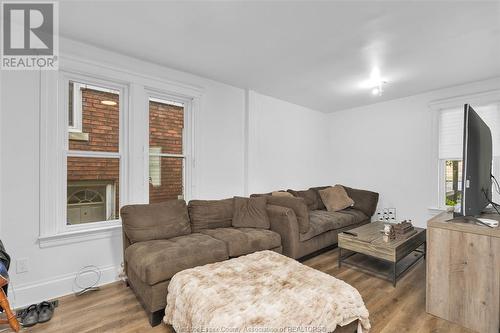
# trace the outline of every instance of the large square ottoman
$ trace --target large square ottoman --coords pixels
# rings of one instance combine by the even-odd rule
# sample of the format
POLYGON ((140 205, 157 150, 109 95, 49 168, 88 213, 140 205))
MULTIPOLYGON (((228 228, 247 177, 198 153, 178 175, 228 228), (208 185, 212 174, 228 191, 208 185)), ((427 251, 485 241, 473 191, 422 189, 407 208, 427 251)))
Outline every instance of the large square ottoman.
POLYGON ((250 332, 333 332, 339 326, 357 326, 351 331, 366 332, 370 329, 369 315, 359 292, 347 283, 272 251, 261 251, 255 253, 225 261, 184 270, 174 275, 169 285, 164 322, 172 326, 177 332, 222 332, 226 331, 237 332, 245 331, 250 332))

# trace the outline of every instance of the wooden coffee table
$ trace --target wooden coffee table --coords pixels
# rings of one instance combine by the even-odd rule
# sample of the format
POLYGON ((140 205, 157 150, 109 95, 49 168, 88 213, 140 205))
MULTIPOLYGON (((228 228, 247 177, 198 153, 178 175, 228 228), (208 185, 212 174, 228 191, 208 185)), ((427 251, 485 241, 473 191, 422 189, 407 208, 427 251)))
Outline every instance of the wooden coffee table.
POLYGON ((395 287, 398 279, 418 262, 421 258, 425 258, 425 250, 426 236, 425 229, 421 228, 415 228, 417 232, 407 238, 397 238, 394 240, 390 240, 380 231, 384 229, 384 222, 376 221, 347 231, 339 234, 338 239, 339 254, 338 261, 339 268, 343 264, 357 268, 365 272, 391 281, 395 287))

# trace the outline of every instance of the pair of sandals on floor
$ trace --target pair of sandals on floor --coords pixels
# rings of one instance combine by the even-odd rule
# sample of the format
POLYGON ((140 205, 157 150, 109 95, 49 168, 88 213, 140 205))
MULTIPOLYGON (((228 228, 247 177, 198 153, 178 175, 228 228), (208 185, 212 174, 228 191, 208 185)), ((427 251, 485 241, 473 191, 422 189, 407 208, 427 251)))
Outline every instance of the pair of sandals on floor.
POLYGON ((56 305, 55 302, 50 302, 44 301, 38 304, 33 304, 17 313, 20 323, 24 327, 30 327, 36 325, 37 323, 41 323, 48 322, 52 318, 54 311, 56 305))

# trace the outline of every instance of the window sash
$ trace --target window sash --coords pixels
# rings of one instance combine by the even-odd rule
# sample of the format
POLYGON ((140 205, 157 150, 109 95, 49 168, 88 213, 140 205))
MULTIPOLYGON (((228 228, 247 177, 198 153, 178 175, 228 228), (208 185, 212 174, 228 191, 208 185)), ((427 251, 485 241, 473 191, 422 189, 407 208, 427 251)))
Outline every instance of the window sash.
MULTIPOLYGON (((62 120, 65 126, 62 126, 63 137, 64 141, 62 153, 62 168, 61 195, 59 199, 60 203, 64 203, 59 211, 60 218, 57 228, 58 232, 71 232, 83 230, 104 228, 122 224, 119 216, 115 219, 70 225, 67 224, 67 197, 68 175, 67 165, 68 157, 97 158, 110 158, 119 160, 119 192, 118 194, 119 200, 114 204, 120 208, 122 202, 126 202, 127 184, 125 180, 125 174, 123 159, 123 154, 126 136, 127 132, 125 126, 126 100, 125 96, 128 92, 125 86, 122 86, 111 81, 103 80, 71 73, 63 72, 61 75, 59 92, 63 95, 58 107, 62 109, 62 120), (118 152, 94 151, 69 150, 69 133, 77 131, 81 132, 82 112, 82 98, 81 89, 86 88, 100 91, 115 93, 119 95, 119 145, 118 152), (69 91, 68 87, 70 82, 74 83, 73 92, 73 127, 69 127, 69 113, 67 109, 69 102, 69 91), (80 125, 79 129, 75 129, 75 119, 79 119, 80 125)), ((106 209, 109 209, 107 202, 106 209)))
POLYGON ((150 199, 149 186, 149 181, 150 177, 149 170, 149 157, 159 157, 178 158, 183 160, 182 167, 182 187, 183 191, 182 195, 185 200, 187 200, 191 198, 190 188, 191 189, 192 176, 190 173, 191 169, 194 165, 194 161, 189 157, 193 150, 192 146, 194 143, 187 139, 192 137, 194 124, 192 121, 192 114, 193 102, 192 98, 186 98, 169 94, 164 92, 151 90, 146 89, 146 98, 145 102, 147 113, 147 145, 145 148, 148 152, 148 157, 146 162, 147 166, 145 179, 147 183, 145 194, 148 203, 150 199), (183 108, 184 125, 182 135, 182 154, 158 153, 151 151, 149 146, 150 126, 149 120, 150 118, 150 102, 162 103, 162 104, 178 106, 183 108))

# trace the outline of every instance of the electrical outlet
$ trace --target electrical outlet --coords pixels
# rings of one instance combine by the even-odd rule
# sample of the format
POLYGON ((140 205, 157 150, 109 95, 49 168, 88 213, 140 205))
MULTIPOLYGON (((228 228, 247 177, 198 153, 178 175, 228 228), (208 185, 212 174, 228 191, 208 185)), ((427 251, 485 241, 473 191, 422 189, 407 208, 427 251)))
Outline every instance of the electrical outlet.
POLYGON ((28 258, 21 258, 16 261, 16 273, 21 274, 19 273, 24 273, 28 271, 28 258))
POLYGON ((396 222, 396 208, 388 208, 389 218, 391 222, 396 222))
POLYGON ((389 210, 386 208, 384 208, 383 211, 383 221, 388 222, 389 220, 389 210))

